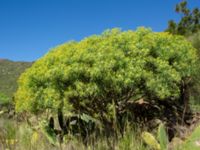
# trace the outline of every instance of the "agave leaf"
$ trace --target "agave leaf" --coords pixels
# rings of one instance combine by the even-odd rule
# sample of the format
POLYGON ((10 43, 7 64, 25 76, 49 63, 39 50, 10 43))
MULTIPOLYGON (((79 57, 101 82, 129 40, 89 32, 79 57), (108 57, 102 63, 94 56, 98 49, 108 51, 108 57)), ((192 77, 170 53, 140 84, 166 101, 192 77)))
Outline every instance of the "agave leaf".
POLYGON ((54 129, 52 129, 47 125, 46 121, 44 121, 40 123, 41 130, 43 134, 52 145, 57 146, 58 144, 57 138, 55 132, 52 130, 54 129))
POLYGON ((42 132, 51 144, 56 146, 57 144, 58 146, 58 142, 56 136, 56 135, 53 130, 54 129, 47 128, 49 127, 44 127, 42 130, 42 132))
POLYGON ((158 138, 160 144, 161 150, 167 150, 168 141, 168 137, 166 132, 165 127, 163 123, 161 123, 158 128, 158 136, 157 134, 158 138))
POLYGON ((100 121, 96 119, 91 116, 88 115, 84 113, 80 116, 81 119, 88 123, 89 122, 91 121, 92 122, 96 124, 100 125, 100 121))

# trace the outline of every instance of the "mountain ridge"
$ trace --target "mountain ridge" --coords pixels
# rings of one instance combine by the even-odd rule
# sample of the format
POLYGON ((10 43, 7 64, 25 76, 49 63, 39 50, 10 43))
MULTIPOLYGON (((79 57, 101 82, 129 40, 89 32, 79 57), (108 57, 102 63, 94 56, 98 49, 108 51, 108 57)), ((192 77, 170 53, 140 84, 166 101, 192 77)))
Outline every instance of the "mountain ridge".
POLYGON ((10 99, 12 99, 14 93, 17 89, 17 81, 19 77, 25 70, 31 66, 33 62, 17 61, 13 61, 8 59, 2 58, 0 58, 0 93, 4 94, 5 95, 10 99))

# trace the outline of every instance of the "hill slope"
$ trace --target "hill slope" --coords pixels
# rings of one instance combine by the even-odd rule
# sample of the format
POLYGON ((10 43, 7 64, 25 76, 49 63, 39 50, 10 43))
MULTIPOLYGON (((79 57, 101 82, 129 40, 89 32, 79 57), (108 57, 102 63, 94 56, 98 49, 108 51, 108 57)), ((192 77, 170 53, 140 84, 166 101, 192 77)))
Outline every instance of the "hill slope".
POLYGON ((9 97, 9 99, 11 99, 13 95, 17 88, 17 80, 21 73, 25 71, 25 69, 31 66, 33 64, 30 62, 16 62, 5 59, 0 59, 0 93, 2 93, 4 95, 9 97))

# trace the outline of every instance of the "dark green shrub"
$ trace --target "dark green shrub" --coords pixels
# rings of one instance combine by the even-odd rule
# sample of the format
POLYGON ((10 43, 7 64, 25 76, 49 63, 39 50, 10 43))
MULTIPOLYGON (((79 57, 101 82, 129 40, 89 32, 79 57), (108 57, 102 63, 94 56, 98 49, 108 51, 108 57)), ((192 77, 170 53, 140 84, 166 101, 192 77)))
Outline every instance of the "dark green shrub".
POLYGON ((5 94, 0 92, 0 106, 7 105, 11 102, 10 101, 9 97, 5 95, 5 94))

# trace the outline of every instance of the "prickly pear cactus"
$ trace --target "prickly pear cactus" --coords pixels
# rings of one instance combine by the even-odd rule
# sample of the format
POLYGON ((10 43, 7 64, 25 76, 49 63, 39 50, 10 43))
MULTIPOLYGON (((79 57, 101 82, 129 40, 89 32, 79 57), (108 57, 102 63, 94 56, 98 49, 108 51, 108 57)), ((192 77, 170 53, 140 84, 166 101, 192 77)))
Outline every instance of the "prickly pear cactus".
POLYGON ((156 139, 151 133, 147 132, 143 132, 142 135, 142 137, 146 144, 150 146, 152 148, 156 150, 161 150, 161 149, 160 145, 156 139))

